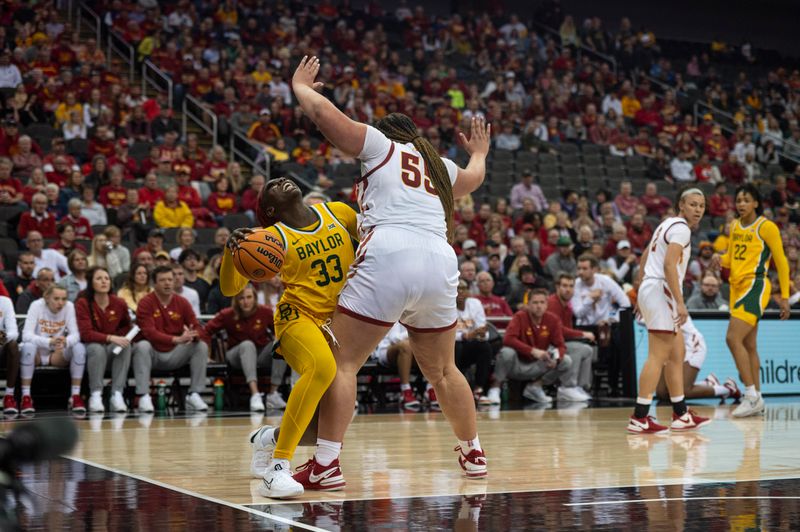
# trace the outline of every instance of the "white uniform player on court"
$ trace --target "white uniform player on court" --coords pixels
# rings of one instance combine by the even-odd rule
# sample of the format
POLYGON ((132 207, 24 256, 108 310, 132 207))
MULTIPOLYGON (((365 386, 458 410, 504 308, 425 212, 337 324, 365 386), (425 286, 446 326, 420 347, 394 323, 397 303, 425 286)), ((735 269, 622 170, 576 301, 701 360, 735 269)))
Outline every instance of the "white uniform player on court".
POLYGON ((670 430, 686 430, 696 428, 708 423, 708 419, 697 416, 686 407, 683 386, 684 341, 681 328, 688 318, 688 311, 683 301, 682 286, 691 253, 691 227, 696 227, 705 212, 705 196, 698 188, 687 188, 678 195, 679 215, 665 220, 657 227, 641 259, 642 265, 639 277, 640 282, 637 299, 639 312, 648 330, 648 358, 640 372, 639 393, 634 413, 630 418, 627 430, 633 433, 661 433, 670 430), (658 424, 648 414, 654 393, 663 371, 673 407, 673 420, 669 428, 658 424))
POLYGON ((338 459, 356 393, 356 373, 397 320, 408 328, 410 344, 420 370, 436 391, 441 408, 459 440, 459 464, 469 479, 486 476, 486 459, 477 436, 476 416, 470 386, 455 364, 456 293, 459 274, 456 255, 448 240, 453 232, 454 199, 475 191, 483 182, 491 132, 481 117, 473 119, 469 135, 460 134, 460 141, 471 157, 465 169, 440 156, 434 147, 421 135, 410 117, 393 112, 371 126, 351 120, 316 90, 322 85, 315 80, 320 64, 316 57, 302 59, 292 79, 293 91, 306 116, 314 122, 329 141, 346 154, 358 158, 362 164, 362 176, 357 183, 361 240, 332 320, 337 374, 320 405, 318 440, 312 466, 293 477, 307 489, 319 489, 312 480, 324 474, 340 474, 338 459))

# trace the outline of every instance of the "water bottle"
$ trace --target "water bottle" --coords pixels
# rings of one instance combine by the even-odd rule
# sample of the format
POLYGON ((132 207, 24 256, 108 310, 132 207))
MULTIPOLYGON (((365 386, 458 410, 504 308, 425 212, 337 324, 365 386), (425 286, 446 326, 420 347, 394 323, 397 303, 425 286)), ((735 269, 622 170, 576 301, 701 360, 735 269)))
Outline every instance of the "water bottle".
POLYGON ((166 399, 166 384, 163 379, 158 382, 157 387, 157 403, 156 407, 158 412, 162 413, 166 412, 166 408, 167 404, 166 399))
POLYGON ((224 402, 224 381, 218 378, 214 382, 214 406, 215 410, 219 411, 223 410, 224 402))
POLYGON ((503 404, 507 404, 509 400, 509 389, 508 382, 504 381, 502 385, 501 392, 501 403, 503 404))

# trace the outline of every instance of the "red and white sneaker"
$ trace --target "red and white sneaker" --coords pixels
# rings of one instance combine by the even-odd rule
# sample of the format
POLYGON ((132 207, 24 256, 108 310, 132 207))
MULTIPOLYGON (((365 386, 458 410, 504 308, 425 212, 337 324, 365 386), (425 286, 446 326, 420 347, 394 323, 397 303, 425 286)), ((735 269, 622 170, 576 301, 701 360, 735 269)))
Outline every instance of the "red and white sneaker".
POLYGON ((77 394, 71 396, 68 402, 68 409, 77 414, 82 414, 86 412, 86 407, 81 397, 77 394))
POLYGON ((3 410, 4 414, 9 415, 17 415, 19 412, 16 401, 13 395, 5 395, 3 402, 3 410))
POLYGON ((735 403, 741 401, 742 394, 736 382, 732 378, 728 378, 723 385, 731 392, 728 397, 732 399, 735 403))
POLYGON ((432 387, 427 389, 426 393, 429 409, 432 411, 441 411, 441 409, 434 389, 432 387))
POLYGON ((698 429, 710 423, 712 419, 703 417, 697 415, 693 410, 689 409, 684 415, 680 416, 673 412, 672 422, 670 428, 672 431, 681 431, 698 429))
POLYGON ((636 418, 631 415, 627 429, 628 433, 639 434, 664 434, 670 431, 668 427, 658 424, 652 416, 647 416, 644 418, 636 418))
POLYGON ((402 395, 400 401, 403 409, 417 411, 420 407, 420 402, 417 398, 412 389, 406 389, 402 391, 402 395))
POLYGON ((22 414, 31 414, 35 413, 35 410, 31 395, 24 395, 21 400, 21 408, 20 410, 22 414))
POLYGON ((304 464, 296 468, 296 472, 293 475, 294 480, 301 484, 304 489, 322 491, 337 491, 343 489, 346 485, 346 483, 339 465, 338 457, 329 466, 323 466, 316 462, 315 457, 313 457, 304 464))
POLYGON ((459 464, 464 471, 467 478, 472 479, 477 479, 487 477, 487 460, 482 449, 481 450, 473 449, 466 456, 463 452, 461 446, 456 446, 454 450, 458 452, 459 454, 458 458, 459 464))
POLYGON ((717 386, 721 385, 721 384, 718 378, 712 373, 710 373, 705 379, 704 381, 710 386, 717 386))

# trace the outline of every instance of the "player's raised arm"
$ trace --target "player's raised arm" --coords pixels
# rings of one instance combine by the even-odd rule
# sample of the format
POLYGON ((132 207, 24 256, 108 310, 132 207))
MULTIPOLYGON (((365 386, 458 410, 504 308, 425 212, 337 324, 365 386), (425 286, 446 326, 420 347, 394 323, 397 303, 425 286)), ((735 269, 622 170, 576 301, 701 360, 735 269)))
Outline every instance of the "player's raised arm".
POLYGON ((320 66, 319 59, 315 56, 304 56, 296 70, 292 79, 292 87, 295 95, 304 113, 314 122, 325 137, 335 146, 348 156, 357 157, 363 149, 367 129, 366 125, 352 120, 339 110, 326 98, 316 91, 324 84, 315 81, 320 66))
POLYGON ((472 117, 469 139, 463 132, 459 132, 459 138, 463 146, 471 157, 465 169, 459 168, 457 178, 453 188, 453 197, 458 198, 463 197, 479 188, 485 179, 486 159, 490 145, 491 125, 486 123, 482 117, 472 117))

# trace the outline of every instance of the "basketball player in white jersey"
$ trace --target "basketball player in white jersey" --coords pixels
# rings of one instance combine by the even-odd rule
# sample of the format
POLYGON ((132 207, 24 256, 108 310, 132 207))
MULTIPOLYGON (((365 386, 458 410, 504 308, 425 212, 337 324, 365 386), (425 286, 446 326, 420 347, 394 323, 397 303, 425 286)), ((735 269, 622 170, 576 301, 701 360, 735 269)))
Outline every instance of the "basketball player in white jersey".
POLYGON ((356 397, 356 374, 376 346, 397 320, 408 328, 410 344, 423 375, 433 385, 441 407, 459 441, 458 460, 468 479, 486 476, 486 460, 478 439, 475 409, 469 385, 454 361, 457 280, 459 275, 456 255, 448 240, 452 237, 454 197, 469 195, 483 183, 491 129, 482 119, 473 119, 469 139, 461 133, 461 141, 471 157, 468 166, 462 169, 450 160, 442 159, 407 116, 392 113, 371 127, 351 120, 315 90, 323 84, 314 81, 320 66, 318 58, 303 58, 293 77, 293 90, 304 112, 336 148, 362 161, 362 177, 357 181, 361 241, 332 321, 337 374, 320 405, 318 444, 312 463, 294 476, 307 489, 320 489, 319 481, 329 475, 340 475, 338 457, 356 397))
MULTIPOLYGON (((723 385, 712 372, 707 376, 705 380, 698 382, 696 380, 707 355, 707 347, 704 337, 696 327, 691 317, 687 317, 686 321, 681 328, 684 339, 684 357, 683 372, 684 394, 686 399, 719 397, 723 403, 727 397, 737 401, 741 398, 741 391, 733 378, 727 378, 723 385)), ((670 398, 663 372, 656 390, 656 395, 661 401, 670 398)))
POLYGON ((637 402, 627 428, 630 433, 663 433, 669 430, 690 430, 707 424, 710 420, 696 415, 686 407, 683 386, 684 339, 681 329, 689 315, 683 299, 682 286, 691 253, 691 228, 698 225, 705 211, 705 196, 698 188, 684 188, 678 195, 678 216, 667 218, 656 229, 642 257, 639 277, 640 282, 637 299, 638 308, 648 330, 648 358, 640 372, 637 402), (658 424, 648 413, 663 369, 673 408, 673 420, 670 427, 658 424))

